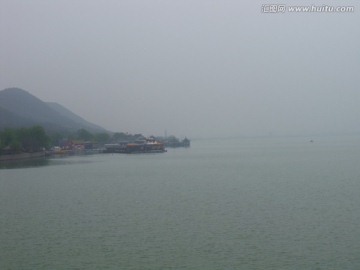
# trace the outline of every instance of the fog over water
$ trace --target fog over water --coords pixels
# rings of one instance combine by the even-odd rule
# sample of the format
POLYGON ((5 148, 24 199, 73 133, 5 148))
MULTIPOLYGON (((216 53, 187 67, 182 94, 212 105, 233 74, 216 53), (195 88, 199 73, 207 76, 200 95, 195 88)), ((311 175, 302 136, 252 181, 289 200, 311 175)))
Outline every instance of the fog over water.
POLYGON ((286 1, 278 4, 295 5, 355 6, 355 11, 346 13, 292 13, 272 14, 261 12, 262 5, 270 3, 263 1, 199 0, 195 1, 141 0, 101 1, 97 0, 57 1, 38 1, 0 0, 0 89, 19 86, 45 101, 56 101, 88 120, 114 131, 162 135, 165 131, 179 136, 200 137, 260 135, 347 134, 360 132, 360 49, 360 4, 356 1, 286 1))

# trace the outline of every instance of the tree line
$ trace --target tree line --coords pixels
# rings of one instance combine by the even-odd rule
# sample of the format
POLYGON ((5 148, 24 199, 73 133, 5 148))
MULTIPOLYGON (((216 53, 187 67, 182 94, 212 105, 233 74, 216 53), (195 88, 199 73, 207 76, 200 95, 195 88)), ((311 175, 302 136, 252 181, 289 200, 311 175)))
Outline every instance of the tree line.
POLYGON ((68 140, 77 141, 90 142, 100 144, 112 143, 122 141, 133 141, 144 136, 141 134, 132 134, 121 132, 109 133, 105 132, 97 133, 93 133, 83 128, 73 133, 55 133, 50 136, 51 144, 54 145, 59 145, 64 139, 68 140))
POLYGON ((0 132, 0 154, 12 154, 26 152, 35 152, 42 151, 45 149, 49 149, 53 146, 58 146, 65 141, 76 141, 89 142, 99 144, 103 144, 124 141, 133 141, 141 137, 143 137, 142 134, 132 134, 120 132, 112 133, 100 132, 102 133, 92 133, 85 129, 80 129, 75 132, 59 132, 47 134, 43 127, 39 126, 32 126, 34 127, 14 129, 7 128, 0 132))
POLYGON ((5 154, 27 152, 36 152, 41 151, 46 148, 49 147, 50 139, 43 128, 40 126, 34 126, 29 128, 11 129, 6 129, 0 132, 0 154, 5 154))

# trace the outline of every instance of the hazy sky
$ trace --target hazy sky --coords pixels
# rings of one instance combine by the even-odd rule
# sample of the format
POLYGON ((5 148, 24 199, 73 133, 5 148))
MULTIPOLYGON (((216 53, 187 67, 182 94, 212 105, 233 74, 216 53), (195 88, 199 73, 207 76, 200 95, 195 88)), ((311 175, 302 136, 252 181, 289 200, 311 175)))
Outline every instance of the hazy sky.
POLYGON ((88 120, 113 131, 161 135, 165 132, 179 136, 202 137, 253 135, 296 135, 330 133, 360 133, 360 6, 358 1, 343 0, 333 1, 318 0, 314 1, 201 0, 66 0, 0 0, 0 89, 19 86, 45 101, 56 101, 88 120), (273 14, 261 12, 262 5, 263 4, 355 6, 354 13, 289 13, 273 14))

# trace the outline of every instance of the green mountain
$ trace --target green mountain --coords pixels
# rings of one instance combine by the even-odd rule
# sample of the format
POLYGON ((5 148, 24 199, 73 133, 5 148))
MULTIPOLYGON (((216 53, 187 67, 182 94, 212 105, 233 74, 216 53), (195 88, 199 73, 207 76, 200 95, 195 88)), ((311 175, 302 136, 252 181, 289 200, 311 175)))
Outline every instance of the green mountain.
POLYGON ((32 120, 21 117, 1 107, 0 108, 0 129, 2 129, 4 127, 13 128, 21 126, 25 126, 24 127, 35 125, 35 124, 32 120))
POLYGON ((7 128, 29 127, 35 125, 41 125, 48 131, 52 132, 57 131, 62 131, 69 132, 76 131, 82 128, 92 132, 106 132, 105 129, 89 122, 57 103, 48 103, 41 100, 24 90, 17 88, 8 88, 0 91, 0 130, 7 128))
POLYGON ((88 130, 91 130, 99 132, 103 132, 106 130, 105 129, 82 118, 63 106, 55 102, 46 102, 47 105, 51 108, 56 111, 61 115, 71 120, 76 123, 80 126, 88 130))

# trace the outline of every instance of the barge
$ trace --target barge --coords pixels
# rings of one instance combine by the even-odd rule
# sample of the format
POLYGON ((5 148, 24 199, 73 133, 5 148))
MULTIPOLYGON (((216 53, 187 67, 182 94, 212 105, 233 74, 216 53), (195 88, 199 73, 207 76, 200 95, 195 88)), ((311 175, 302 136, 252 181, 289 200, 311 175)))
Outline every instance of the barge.
POLYGON ((150 139, 146 139, 146 140, 137 141, 129 143, 122 142, 117 144, 106 144, 105 147, 104 153, 125 153, 129 154, 134 153, 162 153, 166 152, 164 144, 155 140, 150 139))

